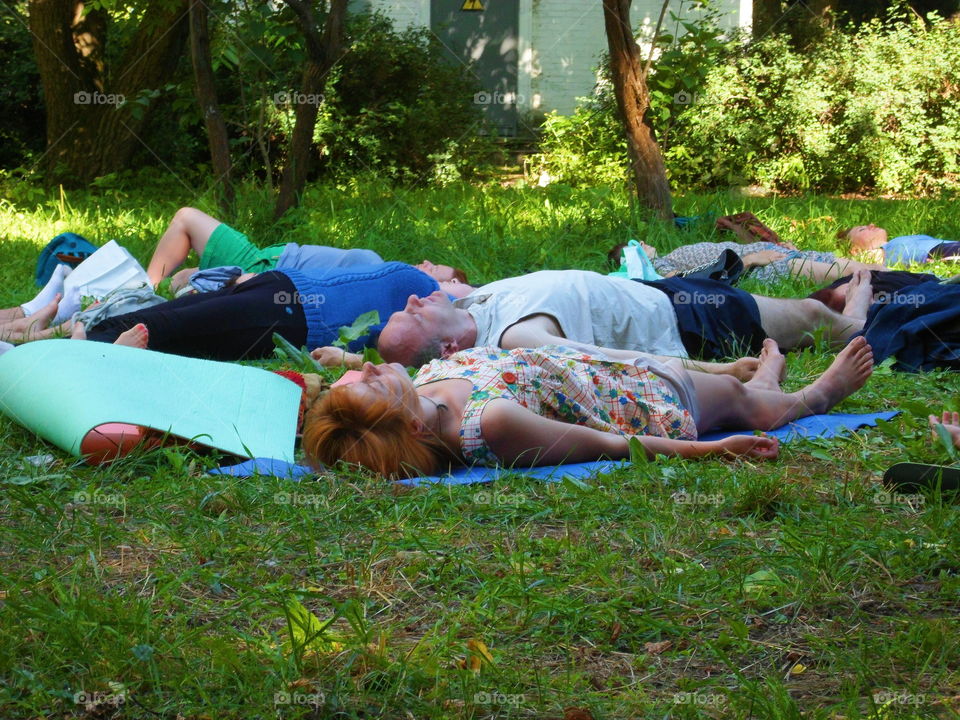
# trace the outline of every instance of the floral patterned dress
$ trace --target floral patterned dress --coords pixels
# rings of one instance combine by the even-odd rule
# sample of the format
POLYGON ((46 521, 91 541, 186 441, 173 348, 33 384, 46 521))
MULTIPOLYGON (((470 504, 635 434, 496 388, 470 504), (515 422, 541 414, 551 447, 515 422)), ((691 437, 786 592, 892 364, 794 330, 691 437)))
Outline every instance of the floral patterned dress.
POLYGON ((744 244, 729 241, 696 243, 679 247, 662 257, 653 259, 652 263, 657 272, 663 275, 670 273, 685 273, 715 263, 726 248, 732 250, 741 258, 762 251, 773 251, 783 254, 784 258, 753 269, 749 276, 766 282, 783 279, 791 274, 790 262, 796 258, 807 262, 821 262, 831 264, 837 262, 837 257, 832 253, 826 252, 790 250, 770 242, 759 242, 744 244))
POLYGON ((481 417, 486 404, 493 399, 507 398, 544 417, 624 435, 649 435, 679 439, 697 439, 697 431, 691 412, 682 405, 672 385, 643 366, 601 359, 563 346, 546 346, 534 349, 523 348, 507 351, 494 347, 481 347, 459 352, 444 360, 435 360, 421 368, 413 380, 416 386, 449 379, 468 379, 474 386, 465 407, 459 434, 463 456, 468 463, 495 465, 499 462, 481 435, 481 417))

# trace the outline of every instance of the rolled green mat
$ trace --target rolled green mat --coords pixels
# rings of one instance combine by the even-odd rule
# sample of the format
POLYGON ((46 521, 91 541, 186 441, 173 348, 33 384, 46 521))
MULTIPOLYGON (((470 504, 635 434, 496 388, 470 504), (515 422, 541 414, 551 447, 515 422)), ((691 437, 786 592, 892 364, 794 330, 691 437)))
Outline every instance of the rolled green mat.
POLYGON ((244 457, 266 457, 293 463, 296 426, 301 389, 290 381, 266 370, 234 364, 183 357, 135 348, 89 341, 58 339, 27 343, 0 355, 0 411, 44 439, 74 455, 78 455, 82 439, 93 428, 106 423, 128 423, 150 428, 244 457))

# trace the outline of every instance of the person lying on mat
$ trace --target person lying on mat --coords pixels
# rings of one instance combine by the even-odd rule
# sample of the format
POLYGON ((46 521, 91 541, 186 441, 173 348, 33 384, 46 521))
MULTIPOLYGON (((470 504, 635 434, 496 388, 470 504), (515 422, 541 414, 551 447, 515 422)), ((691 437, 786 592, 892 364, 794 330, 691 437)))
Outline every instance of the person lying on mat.
MULTIPOLYGON (((244 273, 258 273, 276 269, 309 270, 375 265, 384 262, 378 254, 369 249, 342 249, 318 245, 299 245, 295 243, 281 243, 262 248, 257 247, 243 234, 196 208, 185 207, 177 211, 168 227, 160 239, 147 268, 147 275, 154 286, 174 272, 187 258, 191 250, 200 258, 200 270, 224 266, 240 266, 244 273)), ((467 278, 463 270, 425 260, 416 267, 439 282, 455 280, 466 285, 467 278)), ((176 291, 186 285, 198 268, 187 268, 177 273, 171 282, 172 289, 176 291)))
MULTIPOLYGON (((824 326, 828 339, 839 347, 862 328, 867 307, 849 303, 844 315, 836 314, 815 300, 775 298, 751 294, 718 281, 671 278, 660 281, 640 282, 584 271, 541 271, 488 284, 455 303, 439 292, 424 298, 411 297, 404 309, 393 314, 381 334, 377 347, 384 360, 416 366, 473 346, 534 347, 550 344, 601 346, 608 354, 629 351, 709 361, 759 352, 765 337, 770 337, 786 350, 811 345, 813 330, 824 326)), ((746 358, 730 364, 687 360, 687 368, 732 374, 745 381, 752 374, 757 358, 746 358)), ((347 356, 345 364, 356 364, 358 358, 347 356)))
POLYGON ((960 260, 960 242, 948 241, 921 234, 896 237, 890 240, 886 229, 872 224, 867 224, 839 231, 837 235, 838 239, 848 241, 853 255, 864 261, 881 262, 887 267, 899 264, 905 265, 918 264, 940 260, 960 260))
POLYGON ((660 454, 693 458, 708 455, 742 455, 758 458, 776 458, 778 451, 777 439, 743 434, 717 441, 697 441, 700 433, 718 429, 769 430, 806 415, 823 413, 864 385, 872 372, 872 351, 863 338, 856 338, 839 353, 824 374, 798 392, 784 393, 779 386, 786 362, 774 340, 765 339, 754 378, 744 384, 730 376, 688 371, 676 360, 664 362, 643 353, 635 353, 629 362, 622 353, 615 361, 597 348, 591 352, 560 346, 507 350, 491 347, 473 348, 423 366, 411 381, 403 366, 364 364, 360 381, 332 389, 307 412, 302 445, 313 466, 331 465, 339 461, 357 464, 389 478, 436 474, 450 464, 495 464, 527 466, 629 457, 628 438, 636 435, 649 456, 660 454))
MULTIPOLYGON (((769 282, 778 281, 789 276, 810 278, 818 282, 835 279, 862 269, 883 269, 883 265, 869 264, 839 257, 829 252, 790 250, 770 242, 754 242, 746 245, 735 242, 702 242, 679 247, 659 258, 655 248, 645 243, 640 244, 657 272, 664 277, 682 275, 716 262, 726 249, 732 250, 741 260, 750 277, 769 282)), ((607 256, 618 263, 623 245, 616 245, 607 256)))
MULTIPOLYGON (((163 352, 222 360, 256 359, 271 355, 274 347, 272 333, 278 333, 297 347, 328 345, 338 338, 339 328, 351 324, 362 314, 376 309, 382 320, 367 335, 351 343, 352 349, 361 349, 373 341, 389 314, 405 304, 410 295, 427 295, 440 289, 455 297, 469 292, 474 288, 455 282, 440 283, 411 265, 391 262, 378 265, 308 271, 273 271, 254 275, 245 281, 213 292, 188 295, 141 310, 111 317, 88 329, 79 323, 69 331, 72 338, 114 343, 121 334, 141 326, 139 346, 163 352)), ((47 330, 47 338, 67 328, 47 330)))

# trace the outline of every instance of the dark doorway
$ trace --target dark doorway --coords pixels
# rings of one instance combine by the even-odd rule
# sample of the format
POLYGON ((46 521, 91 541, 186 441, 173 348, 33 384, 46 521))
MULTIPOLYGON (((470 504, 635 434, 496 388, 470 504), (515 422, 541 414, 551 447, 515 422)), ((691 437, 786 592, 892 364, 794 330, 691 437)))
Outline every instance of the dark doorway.
POLYGON ((468 66, 481 90, 470 101, 481 106, 491 130, 499 135, 513 137, 517 130, 517 100, 519 0, 431 0, 431 29, 442 42, 451 61, 468 66))

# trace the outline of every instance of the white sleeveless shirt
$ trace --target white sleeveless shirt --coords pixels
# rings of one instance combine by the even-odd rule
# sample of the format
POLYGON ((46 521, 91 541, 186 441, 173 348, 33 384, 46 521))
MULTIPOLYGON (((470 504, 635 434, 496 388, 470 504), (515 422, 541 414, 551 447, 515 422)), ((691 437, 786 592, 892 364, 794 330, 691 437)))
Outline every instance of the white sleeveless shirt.
POLYGON ((548 315, 556 321, 566 338, 603 347, 682 357, 688 356, 680 337, 676 314, 668 296, 659 290, 634 281, 581 270, 552 271, 548 270, 493 282, 479 288, 468 296, 455 301, 454 305, 469 312, 477 324, 476 346, 499 346, 504 332, 511 326, 533 315, 548 315))

